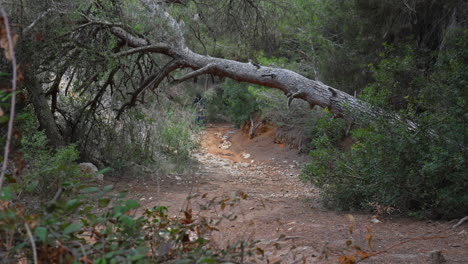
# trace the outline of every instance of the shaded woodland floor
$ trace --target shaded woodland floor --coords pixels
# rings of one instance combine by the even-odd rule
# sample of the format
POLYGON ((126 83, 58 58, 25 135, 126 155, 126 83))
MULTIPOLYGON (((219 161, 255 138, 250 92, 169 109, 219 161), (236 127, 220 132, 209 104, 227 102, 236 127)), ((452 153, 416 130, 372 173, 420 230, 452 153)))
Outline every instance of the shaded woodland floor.
POLYGON ((231 197, 235 194, 247 193, 247 198, 234 207, 226 207, 223 212, 214 210, 201 212, 205 215, 217 215, 230 212, 237 216, 236 220, 223 222, 220 227, 220 232, 214 232, 210 240, 221 246, 237 240, 259 239, 259 244, 271 264, 281 259, 281 263, 337 263, 338 257, 344 255, 355 255, 355 250, 345 244, 349 240, 370 254, 381 252, 361 263, 430 263, 430 253, 435 250, 440 250, 448 263, 468 263, 468 225, 465 224, 455 229, 449 229, 455 222, 433 221, 419 221, 414 219, 399 217, 377 217, 382 223, 372 223, 373 215, 362 213, 350 213, 354 216, 353 233, 349 231, 351 223, 347 212, 336 212, 322 208, 320 204, 319 192, 312 186, 305 185, 298 180, 301 165, 305 163, 308 157, 275 142, 274 130, 268 130, 251 140, 242 131, 227 124, 210 125, 201 135, 201 149, 193 155, 199 162, 199 170, 189 177, 180 175, 168 175, 157 179, 127 179, 115 182, 117 190, 128 190, 131 197, 138 199, 145 209, 158 205, 168 206, 172 214, 177 214, 188 205, 196 212, 200 212, 200 205, 212 198, 231 197), (205 194, 205 198, 198 197, 187 202, 187 195, 205 194), (368 226, 372 235, 372 250, 366 237, 369 233, 368 226))

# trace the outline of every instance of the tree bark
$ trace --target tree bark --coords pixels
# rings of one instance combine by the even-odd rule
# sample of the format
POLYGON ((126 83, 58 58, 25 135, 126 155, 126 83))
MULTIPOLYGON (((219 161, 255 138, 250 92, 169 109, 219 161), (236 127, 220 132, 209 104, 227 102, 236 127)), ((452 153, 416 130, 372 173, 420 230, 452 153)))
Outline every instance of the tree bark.
POLYGON ((49 143, 54 149, 64 146, 65 142, 57 126, 51 110, 43 92, 41 87, 32 79, 25 82, 27 83, 26 88, 30 96, 31 101, 34 107, 36 115, 41 127, 44 131, 46 135, 49 140, 49 143))
POLYGON ((110 32, 127 43, 132 49, 115 54, 114 56, 125 56, 144 52, 164 54, 178 61, 181 68, 192 68, 194 71, 179 79, 180 82, 204 74, 216 75, 222 77, 227 77, 238 81, 251 83, 281 90, 291 100, 295 98, 307 101, 311 107, 317 105, 323 108, 327 108, 338 117, 343 117, 350 120, 354 120, 357 116, 367 118, 373 118, 384 116, 391 122, 404 122, 411 131, 417 128, 416 124, 408 120, 403 120, 396 114, 387 112, 358 99, 353 96, 324 84, 322 82, 309 79, 297 73, 287 69, 263 66, 251 63, 245 63, 232 60, 212 57, 195 53, 185 46, 162 43, 153 44, 147 40, 133 35, 119 27, 111 27, 110 32))

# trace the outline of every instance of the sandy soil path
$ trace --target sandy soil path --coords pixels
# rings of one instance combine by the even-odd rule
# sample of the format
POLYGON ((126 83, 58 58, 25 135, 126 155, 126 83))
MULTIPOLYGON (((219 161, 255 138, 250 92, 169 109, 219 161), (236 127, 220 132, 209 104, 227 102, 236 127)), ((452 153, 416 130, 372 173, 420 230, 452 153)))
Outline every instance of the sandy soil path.
MULTIPOLYGON (((303 184, 298 179, 300 168, 307 160, 306 156, 302 156, 282 145, 274 143, 274 131, 267 131, 251 140, 239 130, 227 124, 210 125, 201 135, 201 150, 193 155, 199 162, 199 170, 191 176, 169 175, 156 181, 135 180, 117 183, 117 189, 126 189, 147 208, 157 205, 166 205, 175 215, 186 203, 186 196, 196 194, 203 194, 207 197, 231 197, 236 194, 243 193, 247 194, 247 198, 231 210, 237 217, 236 221, 224 223, 220 231, 212 237, 213 241, 221 246, 239 239, 260 239, 259 246, 265 250, 270 264, 279 261, 283 263, 337 263, 340 255, 354 255, 357 251, 346 245, 349 240, 371 254, 391 249, 386 252, 362 261, 362 263, 431 263, 431 251, 440 250, 448 263, 468 263, 468 224, 450 230, 454 222, 432 221, 418 221, 414 219, 395 217, 377 217, 382 223, 372 223, 373 216, 369 214, 331 211, 324 209, 320 206, 318 190, 303 184), (348 214, 352 214, 354 219, 353 234, 349 233, 350 221, 348 214), (373 249, 369 248, 369 244, 365 237, 369 234, 369 227, 371 231, 373 249)), ((193 202, 192 207, 200 206, 193 202)))

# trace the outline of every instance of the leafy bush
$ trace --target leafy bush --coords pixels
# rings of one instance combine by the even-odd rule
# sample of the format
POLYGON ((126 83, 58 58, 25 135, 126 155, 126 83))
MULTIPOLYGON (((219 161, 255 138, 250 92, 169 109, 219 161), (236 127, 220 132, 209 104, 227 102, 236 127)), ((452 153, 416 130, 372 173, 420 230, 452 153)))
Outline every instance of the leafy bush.
POLYGON ((159 138, 161 147, 163 152, 171 158, 174 163, 185 166, 190 159, 190 155, 193 150, 198 146, 191 136, 194 132, 190 130, 191 125, 194 121, 189 118, 181 118, 180 113, 179 114, 175 111, 168 109, 166 113, 164 121, 162 124, 159 138))
POLYGON ((366 89, 367 95, 379 100, 382 106, 389 106, 391 96, 405 90, 397 87, 406 81, 406 85, 418 83, 418 88, 408 89, 417 92, 406 96, 404 109, 399 114, 404 118, 411 119, 419 125, 417 131, 410 131, 404 123, 391 122, 385 118, 365 122, 360 119, 358 128, 351 132, 354 144, 349 152, 343 152, 336 147, 336 140, 342 132, 342 128, 334 124, 335 120, 325 120, 318 123, 317 131, 323 133, 320 129, 325 129, 325 135, 316 137, 313 141, 314 150, 310 154, 314 160, 303 170, 302 179, 312 182, 322 189, 324 198, 328 205, 342 209, 369 208, 370 203, 396 207, 401 211, 412 215, 435 218, 453 218, 468 214, 468 177, 466 173, 466 142, 459 136, 468 134, 468 129, 465 125, 467 108, 466 97, 462 97, 462 90, 468 89, 466 81, 468 67, 465 62, 467 57, 468 32, 463 32, 455 42, 448 42, 451 47, 442 53, 430 76, 417 75, 414 67, 402 68, 402 65, 411 65, 413 60, 412 49, 408 49, 402 54, 389 53, 374 70, 376 82, 366 89), (319 126, 323 121, 326 126, 319 126))
POLYGON ((352 137, 355 142, 350 152, 344 152, 337 148, 331 137, 325 136, 314 139, 312 144, 317 148, 310 153, 313 161, 303 170, 302 179, 311 181, 322 189, 323 196, 328 205, 342 209, 369 208, 369 202, 375 202, 384 206, 394 206, 403 211, 412 212, 418 215, 430 217, 444 217, 448 218, 460 216, 467 213, 468 197, 466 193, 467 183, 464 168, 466 164, 460 151, 456 151, 456 147, 444 144, 443 139, 435 140, 431 139, 433 131, 420 131, 416 133, 408 131, 406 127, 390 125, 384 120, 371 127, 361 128, 352 131, 352 137))
MULTIPOLYGON (((161 206, 156 206, 150 209, 145 209, 143 215, 138 216, 137 211, 140 207, 136 200, 124 200, 125 194, 112 192, 112 185, 99 188, 76 184, 75 187, 80 190, 80 194, 71 198, 57 200, 52 204, 42 207, 42 211, 34 215, 29 215, 19 206, 15 206, 7 200, 0 200, 0 256, 3 263, 30 262, 36 257, 40 262, 55 263, 183 263, 191 264, 200 263, 238 262, 254 255, 255 250, 262 250, 255 247, 256 241, 240 241, 222 249, 210 245, 209 236, 224 219, 233 221, 237 218, 229 214, 221 217, 204 217, 200 215, 196 217, 190 208, 186 209, 181 217, 172 217, 168 215, 168 208, 161 206)), ((228 206, 233 206, 247 196, 241 195, 222 199, 214 198, 206 199, 204 207, 207 211, 215 209, 222 211, 228 206)))
POLYGON ((148 172, 155 174, 170 172, 175 170, 181 172, 189 168, 190 154, 198 145, 191 135, 196 132, 197 127, 193 126, 194 120, 192 112, 188 109, 179 109, 168 106, 164 109, 158 109, 136 108, 131 110, 120 120, 101 120, 99 124, 101 137, 99 140, 94 140, 94 144, 88 144, 87 155, 99 157, 107 162, 108 166, 112 168, 115 175, 128 175, 141 176, 148 172), (126 152, 126 156, 121 154, 126 152))
POLYGON ((49 148, 47 139, 44 133, 35 129, 38 125, 34 117, 30 115, 25 119, 18 123, 22 133, 20 148, 24 162, 28 165, 16 185, 16 189, 24 189, 28 192, 24 195, 33 195, 41 200, 50 200, 59 190, 61 185, 65 182, 78 180, 83 175, 75 162, 78 158, 79 154, 75 145, 69 145, 58 149, 54 151, 49 148))
POLYGON ((226 106, 227 113, 230 119, 236 126, 240 126, 242 122, 249 119, 251 114, 257 111, 258 107, 254 96, 249 90, 247 85, 230 80, 227 80, 224 84, 223 101, 226 106))

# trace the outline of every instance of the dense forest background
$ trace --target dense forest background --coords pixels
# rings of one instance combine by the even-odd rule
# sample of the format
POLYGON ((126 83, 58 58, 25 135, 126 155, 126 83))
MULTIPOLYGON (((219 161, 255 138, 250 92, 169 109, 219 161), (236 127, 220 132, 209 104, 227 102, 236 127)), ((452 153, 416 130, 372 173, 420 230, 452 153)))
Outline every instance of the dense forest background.
MULTIPOLYGON (((162 207, 147 212, 146 218, 130 218, 124 213, 137 206, 135 201, 106 197, 112 187, 89 187, 90 178, 80 172, 78 162, 92 162, 108 177, 146 177, 173 172, 190 174, 194 171, 190 154, 198 146, 193 136, 208 122, 228 121, 240 125, 260 120, 274 125, 285 142, 312 157, 311 162, 303 170, 301 179, 320 187, 325 205, 338 210, 371 210, 369 202, 398 209, 398 213, 421 218, 451 219, 468 215, 468 177, 466 173, 468 122, 468 4, 464 1, 407 0, 403 1, 341 0, 271 0, 167 0, 163 1, 111 0, 14 0, 3 0, 1 4, 9 19, 20 74, 12 143, 6 170, 2 174, 0 189, 0 238, 9 240, 0 244, 0 257, 13 263, 18 256, 32 258, 33 250, 27 242, 32 235, 44 246, 42 252, 86 262, 105 263, 117 255, 129 262, 184 260, 214 259, 221 254, 202 241, 187 248, 177 232, 169 233, 179 247, 177 253, 154 253, 148 257, 143 227, 155 222, 162 223, 152 233, 170 226, 182 231, 184 225, 169 218, 162 207), (377 118, 355 115, 351 118, 340 118, 335 113, 283 95, 282 91, 208 74, 183 81, 189 69, 179 67, 178 61, 163 54, 146 52, 121 56, 133 44, 120 38, 115 28, 120 28, 141 39, 179 45, 181 32, 186 45, 197 54, 293 71, 370 103, 382 114, 377 118), (107 226, 112 235, 101 234, 102 242, 85 244, 84 249, 73 245, 80 233, 96 225, 107 226), (67 253, 52 253, 52 246, 59 241, 68 246, 67 253), (101 215, 92 214, 92 205, 97 203, 111 210, 101 215), (417 129, 408 129, 408 122, 392 122, 394 114, 417 125, 417 129), (99 250, 111 246, 113 254, 103 256, 99 250), (193 101, 197 94, 203 98, 203 107, 193 101), (204 117, 201 122, 194 122, 201 110, 204 117)), ((6 145, 10 106, 12 70, 6 28, 2 25, 0 36, 5 53, 0 62, 0 145, 6 145)), ((223 251, 227 259, 236 255, 223 251)))

